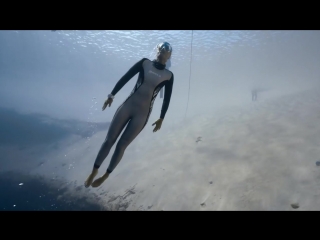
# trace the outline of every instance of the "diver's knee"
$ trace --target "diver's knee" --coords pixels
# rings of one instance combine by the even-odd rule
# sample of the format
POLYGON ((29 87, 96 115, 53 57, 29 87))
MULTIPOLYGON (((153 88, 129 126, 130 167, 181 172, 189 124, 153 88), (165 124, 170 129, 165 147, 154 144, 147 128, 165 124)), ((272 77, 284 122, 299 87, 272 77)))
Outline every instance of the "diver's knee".
POLYGON ((119 143, 118 141, 116 148, 118 149, 116 150, 124 151, 130 143, 129 141, 125 140, 119 140, 119 143))
POLYGON ((111 138, 106 138, 104 142, 104 146, 113 146, 116 140, 117 139, 111 138))

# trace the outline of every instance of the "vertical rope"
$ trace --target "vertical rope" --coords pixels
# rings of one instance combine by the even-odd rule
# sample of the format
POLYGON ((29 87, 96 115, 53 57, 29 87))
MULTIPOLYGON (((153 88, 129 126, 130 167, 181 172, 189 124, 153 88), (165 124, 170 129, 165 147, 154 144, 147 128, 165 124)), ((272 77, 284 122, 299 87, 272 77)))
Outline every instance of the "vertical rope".
POLYGON ((185 114, 185 118, 186 118, 188 107, 189 102, 190 90, 190 86, 191 72, 192 58, 192 54, 193 38, 193 31, 192 29, 191 44, 191 48, 190 63, 189 78, 189 85, 188 94, 187 105, 185 114))

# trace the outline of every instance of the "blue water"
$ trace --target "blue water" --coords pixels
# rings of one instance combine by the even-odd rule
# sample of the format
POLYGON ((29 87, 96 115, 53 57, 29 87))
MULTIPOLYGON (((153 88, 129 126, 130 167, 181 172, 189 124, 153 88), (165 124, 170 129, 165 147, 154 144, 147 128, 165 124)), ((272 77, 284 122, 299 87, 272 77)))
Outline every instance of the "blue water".
MULTIPOLYGON (((0 206, 2 211, 99 211, 102 209, 100 205, 90 202, 84 197, 58 197, 64 195, 66 189, 55 187, 45 182, 41 176, 32 176, 14 172, 0 173, 0 187, 1 199, 0 206)), ((76 187, 74 191, 78 191, 76 187)))

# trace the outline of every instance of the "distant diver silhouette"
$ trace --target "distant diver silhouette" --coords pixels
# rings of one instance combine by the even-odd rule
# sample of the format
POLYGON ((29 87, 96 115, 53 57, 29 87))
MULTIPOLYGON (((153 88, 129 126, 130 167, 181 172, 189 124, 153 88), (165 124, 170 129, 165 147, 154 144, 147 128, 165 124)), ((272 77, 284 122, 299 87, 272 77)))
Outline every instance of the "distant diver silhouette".
POLYGON ((121 88, 134 76, 139 73, 137 81, 131 93, 125 101, 120 105, 115 114, 109 127, 107 135, 96 157, 92 171, 84 183, 85 187, 99 187, 108 177, 118 164, 122 158, 125 150, 128 146, 137 136, 143 129, 147 123, 152 110, 153 104, 156 97, 160 90, 165 86, 165 92, 160 117, 157 121, 152 124, 154 127, 153 132, 158 131, 161 127, 163 120, 168 109, 171 97, 174 78, 173 73, 166 68, 166 63, 171 56, 172 52, 172 48, 169 43, 164 42, 157 45, 157 58, 151 61, 145 57, 132 66, 128 71, 117 83, 108 98, 104 103, 102 110, 111 105, 114 97, 121 88), (115 150, 105 174, 99 178, 93 181, 98 172, 98 170, 101 165, 124 128, 125 129, 116 146, 115 150))
POLYGON ((257 91, 258 90, 254 89, 252 91, 252 101, 256 101, 257 99, 257 91))

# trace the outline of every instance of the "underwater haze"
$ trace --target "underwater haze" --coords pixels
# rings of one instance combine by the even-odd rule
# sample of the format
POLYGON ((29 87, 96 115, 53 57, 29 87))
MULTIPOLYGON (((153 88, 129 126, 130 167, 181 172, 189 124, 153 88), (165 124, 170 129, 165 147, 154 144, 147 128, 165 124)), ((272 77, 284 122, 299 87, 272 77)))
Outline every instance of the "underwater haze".
MULTIPOLYGON (((144 210, 148 211, 277 210, 320 210, 320 81, 320 31, 282 31, 278 30, 248 31, 241 30, 233 31, 172 30, 168 31, 78 30, 5 31, 0 30, 0 207, 1 211, 24 210, 76 210, 119 211, 144 210), (98 188, 84 188, 84 182, 91 171, 98 152, 107 134, 109 125, 117 109, 132 91, 137 79, 137 74, 117 93, 111 106, 102 111, 103 104, 120 78, 141 58, 156 58, 156 44, 169 41, 173 49, 169 70, 175 74, 171 101, 160 131, 154 133, 152 125, 160 116, 163 99, 158 93, 147 125, 134 141, 128 146, 121 161, 106 181, 98 188)), ((114 146, 99 170, 99 176, 106 170, 114 150, 114 146)))

